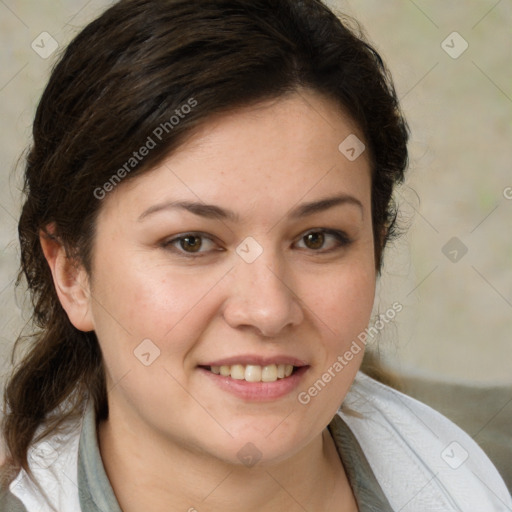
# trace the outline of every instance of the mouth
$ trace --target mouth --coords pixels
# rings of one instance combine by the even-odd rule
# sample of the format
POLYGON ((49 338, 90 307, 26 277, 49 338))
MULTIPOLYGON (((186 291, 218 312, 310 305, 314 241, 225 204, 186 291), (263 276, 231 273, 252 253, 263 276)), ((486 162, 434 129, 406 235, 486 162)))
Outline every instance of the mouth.
POLYGON ((271 402, 289 396, 299 387, 310 367, 306 362, 290 356, 276 356, 265 357, 258 355, 248 355, 242 356, 234 356, 200 365, 197 368, 214 386, 246 402, 271 402))
POLYGON ((297 372, 302 366, 296 366, 289 364, 269 364, 264 366, 251 364, 235 364, 231 365, 224 365, 198 366, 201 368, 221 377, 228 377, 232 379, 237 380, 255 383, 262 382, 267 382, 269 383, 288 378, 297 372))

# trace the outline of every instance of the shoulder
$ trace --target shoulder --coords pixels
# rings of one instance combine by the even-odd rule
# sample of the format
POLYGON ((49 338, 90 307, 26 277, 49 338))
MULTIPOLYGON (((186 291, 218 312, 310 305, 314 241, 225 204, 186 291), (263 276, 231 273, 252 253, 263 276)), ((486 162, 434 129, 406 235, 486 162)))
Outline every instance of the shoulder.
POLYGON ((9 488, 5 489, 0 487, 0 510, 3 512, 28 512, 28 511, 24 504, 11 492, 9 488))
POLYGON ((28 465, 34 477, 35 482, 31 479, 26 471, 22 469, 4 492, 0 499, 0 511, 13 512, 51 512, 69 510, 80 510, 78 495, 77 470, 79 440, 82 423, 68 424, 63 430, 31 445, 27 453, 28 465))
POLYGON ((490 512, 512 510, 512 499, 500 475, 485 453, 471 437, 447 418, 425 404, 374 380, 363 373, 359 372, 338 413, 351 429, 361 446, 373 471, 394 509, 404 512, 423 511, 436 512, 485 510, 490 512), (358 414, 345 412, 345 407, 358 414))

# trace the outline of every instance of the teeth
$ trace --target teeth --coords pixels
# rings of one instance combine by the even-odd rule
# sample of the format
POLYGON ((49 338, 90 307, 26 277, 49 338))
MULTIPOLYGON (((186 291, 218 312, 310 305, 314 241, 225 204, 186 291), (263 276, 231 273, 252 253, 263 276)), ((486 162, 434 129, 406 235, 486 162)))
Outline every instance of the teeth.
POLYGON ((247 365, 245 368, 245 372, 244 376, 246 381, 251 382, 259 382, 261 381, 262 373, 262 369, 260 366, 252 365, 247 365))
POLYGON ((253 365, 246 365, 237 364, 230 366, 211 366, 210 371, 215 374, 227 377, 228 376, 237 380, 244 380, 250 382, 273 382, 290 376, 293 371, 293 365, 277 365, 273 364, 265 366, 253 365))
POLYGON ((274 364, 263 367, 261 373, 261 381, 266 382, 273 382, 277 380, 278 376, 277 370, 277 366, 274 364))
POLYGON ((231 378, 234 379, 239 380, 243 380, 245 377, 245 370, 244 366, 238 364, 236 365, 232 365, 231 368, 231 378))

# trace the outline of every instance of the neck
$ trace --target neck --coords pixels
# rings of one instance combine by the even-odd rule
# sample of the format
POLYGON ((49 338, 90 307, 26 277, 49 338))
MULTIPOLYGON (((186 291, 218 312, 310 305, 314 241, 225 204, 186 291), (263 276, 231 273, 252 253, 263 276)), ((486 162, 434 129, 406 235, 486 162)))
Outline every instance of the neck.
POLYGON ((155 438, 155 434, 147 431, 144 427, 127 429, 118 414, 110 414, 108 419, 98 425, 98 441, 105 470, 123 512, 139 512, 150 509, 154 512, 222 510, 228 512, 243 510, 249 512, 265 510, 269 512, 286 510, 290 512, 309 510, 340 511, 357 511, 354 497, 333 440, 326 429, 301 450, 288 459, 272 465, 248 467, 230 464, 206 454, 191 450, 185 446, 155 438))

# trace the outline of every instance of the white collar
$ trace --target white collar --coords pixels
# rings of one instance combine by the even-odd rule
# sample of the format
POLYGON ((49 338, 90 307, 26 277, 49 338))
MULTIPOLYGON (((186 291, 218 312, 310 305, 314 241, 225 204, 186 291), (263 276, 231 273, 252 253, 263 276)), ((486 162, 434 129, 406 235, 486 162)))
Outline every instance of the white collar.
POLYGON ((341 411, 337 412, 348 425, 359 442, 377 479, 394 510, 405 512, 427 511, 432 512, 512 512, 512 499, 502 478, 485 453, 470 436, 447 418, 428 406, 359 372, 343 404, 361 414, 362 418, 341 411))
MULTIPOLYGON (((343 405, 359 413, 362 417, 345 413, 342 408, 338 414, 350 428, 360 445, 382 489, 394 510, 405 512, 481 512, 512 512, 512 499, 500 475, 483 451, 472 438, 444 416, 422 403, 374 380, 359 371, 343 405)), ((29 466, 55 506, 55 511, 51 509, 23 470, 18 475, 9 486, 9 490, 20 499, 29 512, 72 512, 80 510, 77 472, 79 442, 83 419, 80 424, 73 427, 65 434, 55 435, 29 448, 29 466)))

